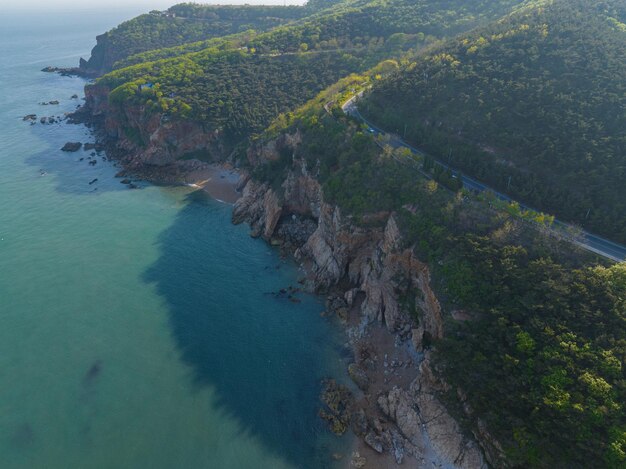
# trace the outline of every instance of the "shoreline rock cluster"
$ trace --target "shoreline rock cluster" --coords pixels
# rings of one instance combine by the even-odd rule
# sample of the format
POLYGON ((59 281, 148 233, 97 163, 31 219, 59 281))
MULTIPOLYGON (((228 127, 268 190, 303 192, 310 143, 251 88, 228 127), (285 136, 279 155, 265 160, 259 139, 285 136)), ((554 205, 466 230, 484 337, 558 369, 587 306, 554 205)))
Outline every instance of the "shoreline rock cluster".
POLYGON ((79 67, 63 67, 47 66, 40 71, 47 73, 57 73, 62 76, 75 77, 73 76, 88 78, 96 78, 99 74, 94 71, 79 67))

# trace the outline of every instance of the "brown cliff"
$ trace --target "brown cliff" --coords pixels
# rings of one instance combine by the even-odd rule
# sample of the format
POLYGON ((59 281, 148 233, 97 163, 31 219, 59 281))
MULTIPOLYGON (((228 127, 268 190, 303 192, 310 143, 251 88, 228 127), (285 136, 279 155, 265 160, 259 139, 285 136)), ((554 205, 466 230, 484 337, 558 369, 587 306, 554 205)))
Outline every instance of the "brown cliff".
POLYGON ((224 160, 226 156, 219 131, 206 130, 201 123, 190 120, 172 118, 166 114, 147 110, 145 106, 128 104, 117 106, 109 104, 110 91, 106 86, 96 85, 86 86, 86 104, 76 115, 76 120, 85 121, 95 126, 97 136, 101 142, 107 143, 112 154, 117 156, 126 169, 163 182, 180 182, 188 172, 194 171, 207 162, 215 162, 224 160))

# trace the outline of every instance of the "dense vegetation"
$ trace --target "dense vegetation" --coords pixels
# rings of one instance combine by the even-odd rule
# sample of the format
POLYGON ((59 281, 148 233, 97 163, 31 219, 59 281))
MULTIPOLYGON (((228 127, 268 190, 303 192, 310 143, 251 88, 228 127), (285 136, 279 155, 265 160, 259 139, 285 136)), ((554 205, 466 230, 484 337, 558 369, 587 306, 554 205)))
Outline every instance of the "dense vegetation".
POLYGON ((446 241, 446 262, 441 270, 449 293, 458 305, 479 315, 479 319, 460 325, 449 326, 445 340, 438 346, 449 382, 467 392, 474 417, 486 422, 490 431, 503 443, 509 460, 523 467, 568 468, 573 467, 623 467, 626 463, 626 376, 623 366, 626 354, 626 266, 570 268, 548 257, 542 257, 518 245, 496 244, 488 237, 462 233, 446 241))
POLYGON ((252 54, 240 51, 217 53, 199 53, 193 56, 140 65, 119 70, 104 77, 98 82, 98 86, 106 86, 113 89, 108 99, 113 106, 143 105, 150 112, 160 113, 171 118, 183 118, 203 122, 209 129, 221 131, 225 143, 237 144, 252 133, 262 131, 274 117, 303 103, 323 89, 360 66, 361 62, 358 58, 337 52, 271 56, 252 54))
POLYGON ((486 18, 496 17, 521 1, 503 0, 499 2, 448 0, 438 2, 399 0, 360 0, 340 2, 332 8, 323 9, 329 2, 313 3, 305 7, 292 7, 276 10, 269 7, 211 7, 186 4, 173 7, 164 13, 155 12, 122 25, 112 33, 108 41, 119 40, 126 44, 117 51, 125 58, 117 62, 117 69, 101 78, 95 86, 105 86, 111 91, 110 102, 117 105, 133 104, 144 105, 149 112, 160 112, 170 119, 192 119, 202 122, 208 129, 220 130, 228 144, 243 142, 252 133, 261 131, 279 113, 288 111, 304 103, 318 92, 349 73, 366 69, 384 58, 397 56, 410 50, 414 52, 439 36, 471 26, 486 18), (170 27, 160 28, 161 23, 203 25, 215 32, 217 21, 239 26, 270 27, 265 22, 271 12, 291 20, 290 24, 273 28, 269 31, 248 30, 232 35, 155 49, 160 39, 142 41, 142 27, 152 35, 177 36, 178 43, 188 41, 192 36, 172 33, 170 27), (147 51, 134 54, 130 49, 140 44, 147 51), (206 24, 208 18, 214 25, 209 28, 206 24))
MULTIPOLYGON (((626 359, 626 265, 600 266, 581 255, 573 255, 572 247, 543 233, 503 211, 488 209, 477 200, 443 190, 433 181, 427 181, 391 157, 387 148, 379 149, 374 138, 357 123, 337 112, 341 97, 328 109, 332 98, 327 91, 294 114, 280 118, 263 138, 299 131, 303 139, 294 156, 305 160, 309 170, 323 182, 325 200, 337 204, 358 223, 369 224, 367 215, 379 211, 397 211, 407 247, 412 246, 419 258, 429 263, 438 292, 446 311, 465 310, 475 319, 463 323, 447 319, 446 338, 434 344, 436 357, 451 388, 449 400, 452 407, 458 404, 457 387, 465 393, 472 413, 469 417, 459 408, 458 416, 474 429, 480 417, 503 447, 509 463, 518 467, 566 468, 577 467, 624 467, 626 463, 626 375, 623 364, 626 359)), ((257 168, 255 175, 279 187, 293 161, 291 151, 284 158, 257 168)), ((334 90, 366 86, 371 77, 352 76, 334 90)))
MULTIPOLYGON (((320 0, 308 2, 304 7, 290 6, 212 6, 187 3, 174 6, 164 12, 154 11, 123 23, 101 37, 100 42, 94 49, 86 67, 104 73, 124 65, 140 63, 141 57, 125 60, 134 55, 166 48, 171 50, 146 57, 150 60, 201 50, 202 42, 209 39, 251 30, 261 32, 273 29, 273 33, 250 45, 263 51, 278 50, 284 51, 288 41, 292 50, 297 50, 303 42, 310 48, 347 48, 379 42, 396 33, 419 34, 422 42, 426 36, 439 37, 468 29, 479 24, 494 19, 507 12, 523 0, 476 0, 469 2, 458 0, 442 0, 435 2, 424 0, 320 0)), ((399 35, 394 41, 408 40, 399 35)))
POLYGON ((612 0, 595 2, 575 0, 535 3, 503 20, 448 42, 404 67, 400 72, 376 86, 359 109, 383 128, 406 135, 407 139, 460 169, 538 209, 550 212, 617 240, 626 241, 626 131, 626 3, 612 0))

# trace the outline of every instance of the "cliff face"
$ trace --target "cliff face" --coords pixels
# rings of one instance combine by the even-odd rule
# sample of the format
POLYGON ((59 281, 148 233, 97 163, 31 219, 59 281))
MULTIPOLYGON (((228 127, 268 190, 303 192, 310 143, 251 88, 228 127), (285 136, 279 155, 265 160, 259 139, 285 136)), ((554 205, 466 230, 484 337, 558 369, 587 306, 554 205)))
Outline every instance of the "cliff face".
POLYGON ((99 76, 111 70, 113 65, 116 60, 112 53, 108 43, 108 33, 107 33, 96 36, 96 46, 92 49, 90 57, 87 61, 81 57, 80 62, 80 69, 86 72, 93 73, 99 76))
MULTIPOLYGON (((345 296, 352 297, 359 293, 364 293, 364 300, 361 305, 362 316, 368 322, 381 321, 392 333, 411 325, 410 313, 400 298, 417 292, 416 298, 405 299, 404 303, 414 304, 423 312, 418 330, 419 340, 413 341, 420 346, 424 334, 436 339, 443 337, 443 325, 440 305, 430 286, 430 274, 427 266, 418 260, 411 249, 403 249, 401 235, 394 214, 375 214, 376 219, 386 219, 385 228, 364 228, 352 223, 351 219, 343 215, 340 208, 324 202, 321 185, 307 170, 304 161, 295 160, 282 186, 284 193, 280 198, 268 185, 251 179, 244 186, 243 195, 233 209, 233 223, 250 223, 253 236, 261 236, 268 241, 272 239, 282 219, 295 214, 316 219, 317 227, 310 237, 294 253, 297 259, 312 261, 310 285, 314 290, 326 290, 346 278, 353 287, 345 296)), ((276 142, 272 142, 250 155, 256 161, 277 158, 276 142)), ((296 147, 300 141, 297 135, 280 142, 280 146, 296 147)))
POLYGON ((189 159, 200 157, 204 160, 219 160, 224 158, 224 149, 221 144, 219 132, 206 131, 200 123, 189 120, 170 120, 167 115, 147 111, 144 106, 126 105, 120 108, 109 105, 108 98, 110 90, 104 86, 94 85, 86 87, 86 103, 84 112, 88 114, 90 119, 95 121, 99 129, 106 139, 123 151, 122 161, 129 169, 141 171, 149 168, 158 170, 158 167, 189 166, 189 159))
MULTIPOLYGON (((295 256, 310 268, 309 288, 316 290, 340 290, 348 307, 358 308, 361 325, 381 323, 391 332, 404 339, 411 337, 410 345, 417 354, 424 352, 425 339, 440 339, 444 333, 441 307, 431 287, 428 266, 415 257, 412 249, 404 247, 402 237, 394 214, 377 214, 376 218, 385 220, 384 227, 364 228, 356 225, 336 207, 324 202, 321 186, 307 171, 304 163, 295 158, 281 189, 284 195, 280 196, 266 184, 251 180, 247 182, 242 197, 235 206, 233 216, 234 223, 249 222, 254 236, 261 236, 269 241, 277 237, 283 223, 295 216, 312 218, 317 224, 314 231, 302 245, 295 247, 295 256)), ((374 418, 374 425, 364 425, 361 434, 368 445, 380 453, 386 448, 397 454, 398 440, 403 442, 401 455, 407 452, 417 456, 427 442, 441 457, 444 462, 456 467, 477 468, 485 466, 482 454, 477 444, 463 435, 458 425, 436 397, 446 387, 432 373, 428 352, 419 374, 409 385, 385 390, 367 399, 378 403, 379 411, 395 426, 387 427, 374 418)), ((276 141, 248 155, 255 161, 277 157, 276 141)), ((280 142, 278 147, 297 146, 298 138, 288 143, 280 142)))

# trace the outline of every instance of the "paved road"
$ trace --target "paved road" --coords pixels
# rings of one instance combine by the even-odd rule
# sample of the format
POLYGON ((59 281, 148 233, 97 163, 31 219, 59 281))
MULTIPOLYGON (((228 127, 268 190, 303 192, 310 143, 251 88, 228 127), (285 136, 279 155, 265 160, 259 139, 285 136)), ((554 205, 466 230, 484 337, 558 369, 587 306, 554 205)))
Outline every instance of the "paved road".
MULTIPOLYGON (((564 232, 570 231, 573 232, 577 231, 581 234, 572 242, 583 248, 599 255, 617 262, 626 261, 626 247, 591 233, 577 229, 573 226, 559 220, 555 220, 553 226, 564 232)), ((376 126, 363 117, 358 110, 356 104, 356 99, 361 95, 357 95, 353 97, 342 106, 344 113, 348 114, 362 121, 369 127, 369 131, 375 135, 382 135, 386 134, 382 129, 376 126)), ((464 187, 475 192, 491 191, 498 198, 505 201, 512 202, 513 200, 508 196, 476 180, 462 174, 461 176, 464 187)), ((402 147, 410 149, 414 153, 421 156, 425 156, 425 153, 405 142, 400 138, 390 134, 389 144, 395 148, 402 147)), ((444 168, 449 169, 455 174, 459 174, 459 172, 440 161, 435 160, 435 163, 444 168)), ((520 207, 526 210, 535 210, 520 202, 520 207)), ((419 170, 421 174, 426 175, 423 171, 419 170)))

